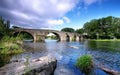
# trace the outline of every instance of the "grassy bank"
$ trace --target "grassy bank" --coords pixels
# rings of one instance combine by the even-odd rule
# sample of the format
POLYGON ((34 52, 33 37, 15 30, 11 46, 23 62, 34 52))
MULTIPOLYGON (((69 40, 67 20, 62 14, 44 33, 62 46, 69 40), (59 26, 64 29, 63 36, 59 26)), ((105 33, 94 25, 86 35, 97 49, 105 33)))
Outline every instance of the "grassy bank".
POLYGON ((90 39, 90 41, 119 41, 120 43, 120 39, 90 39))
POLYGON ((7 36, 3 37, 3 38, 0 43, 0 54, 17 54, 23 52, 23 50, 21 46, 22 45, 22 41, 21 41, 20 37, 15 37, 17 38, 7 36))
POLYGON ((6 64, 10 62, 8 61, 12 58, 11 57, 17 54, 19 54, 25 51, 23 50, 22 45, 23 44, 20 38, 21 37, 15 37, 17 38, 6 36, 5 37, 4 36, 0 42, 0 67, 4 66, 6 64))

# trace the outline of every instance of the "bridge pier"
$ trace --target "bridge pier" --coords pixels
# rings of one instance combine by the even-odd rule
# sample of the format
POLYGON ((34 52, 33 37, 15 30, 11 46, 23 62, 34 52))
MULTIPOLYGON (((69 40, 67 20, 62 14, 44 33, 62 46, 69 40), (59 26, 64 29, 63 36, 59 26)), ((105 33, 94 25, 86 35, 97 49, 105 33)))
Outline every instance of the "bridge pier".
POLYGON ((66 36, 60 36, 60 41, 66 41, 67 40, 66 36))
POLYGON ((76 41, 80 41, 80 37, 78 36, 76 36, 76 41))
POLYGON ((72 36, 70 36, 70 41, 73 41, 74 37, 72 36))
POLYGON ((45 42, 45 36, 43 35, 35 35, 34 38, 34 42, 45 42))
POLYGON ((83 36, 80 36, 80 40, 83 40, 84 39, 83 36))

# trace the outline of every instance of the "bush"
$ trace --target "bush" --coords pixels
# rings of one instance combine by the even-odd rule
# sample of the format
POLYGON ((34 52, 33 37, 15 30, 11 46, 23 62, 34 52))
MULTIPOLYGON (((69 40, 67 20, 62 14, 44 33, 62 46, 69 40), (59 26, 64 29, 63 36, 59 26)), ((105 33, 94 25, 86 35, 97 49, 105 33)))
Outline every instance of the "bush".
POLYGON ((0 67, 4 66, 5 64, 9 63, 10 60, 12 56, 23 52, 24 51, 22 47, 22 42, 20 38, 21 37, 16 37, 4 36, 0 41, 0 67))
POLYGON ((15 37, 5 36, 4 36, 1 41, 0 44, 0 54, 14 54, 23 52, 23 50, 21 46, 22 44, 22 42, 19 37, 13 38, 15 37))
POLYGON ((90 55, 84 55, 79 58, 78 59, 76 63, 76 66, 83 72, 87 73, 91 71, 93 67, 93 63, 92 56, 90 55))

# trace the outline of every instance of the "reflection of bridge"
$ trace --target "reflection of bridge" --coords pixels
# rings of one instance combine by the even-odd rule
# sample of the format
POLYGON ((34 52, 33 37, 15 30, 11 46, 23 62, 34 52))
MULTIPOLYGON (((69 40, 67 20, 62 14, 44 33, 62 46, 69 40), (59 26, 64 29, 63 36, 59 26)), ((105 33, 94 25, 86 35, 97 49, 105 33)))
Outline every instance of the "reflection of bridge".
POLYGON ((83 36, 77 33, 63 32, 62 31, 50 30, 36 29, 27 29, 19 28, 15 28, 14 31, 14 33, 17 33, 24 32, 29 34, 32 35, 34 42, 45 41, 45 38, 47 34, 52 33, 56 35, 59 39, 59 41, 72 41, 73 39, 73 38, 77 41, 84 39, 83 38, 83 36))

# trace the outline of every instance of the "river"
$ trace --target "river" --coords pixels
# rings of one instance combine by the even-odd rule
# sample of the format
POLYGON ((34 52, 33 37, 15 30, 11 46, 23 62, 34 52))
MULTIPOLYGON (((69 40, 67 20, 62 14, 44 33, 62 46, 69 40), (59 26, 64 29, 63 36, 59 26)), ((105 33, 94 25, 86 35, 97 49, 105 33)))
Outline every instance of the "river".
MULTIPOLYGON (((58 42, 55 40, 46 40, 45 43, 40 43, 28 42, 24 42, 24 44, 26 52, 23 53, 19 55, 15 56, 11 59, 11 61, 15 59, 22 60, 27 56, 31 59, 37 58, 42 56, 49 55, 56 57, 58 61, 57 63, 57 67, 55 71, 54 75, 85 75, 79 69, 75 67, 75 65, 77 58, 83 55, 88 54, 92 55, 93 57, 94 62, 99 65, 100 64, 114 70, 120 71, 120 42, 113 42, 115 41, 109 42, 103 42, 88 41, 72 42, 58 42)), ((99 69, 94 69, 92 73, 89 75, 110 75, 106 73, 99 69)))

